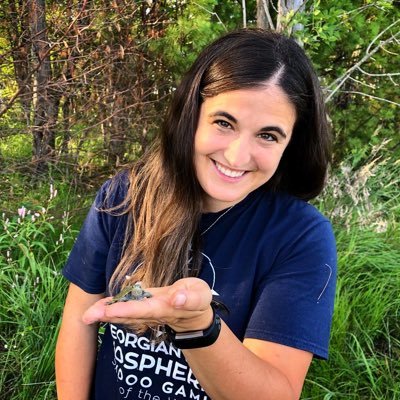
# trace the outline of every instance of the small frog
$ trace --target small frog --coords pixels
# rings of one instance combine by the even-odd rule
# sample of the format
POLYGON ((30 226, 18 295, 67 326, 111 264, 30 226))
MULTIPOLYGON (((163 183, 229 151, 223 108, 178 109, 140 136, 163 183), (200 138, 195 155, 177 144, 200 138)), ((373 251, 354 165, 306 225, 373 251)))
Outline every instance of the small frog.
POLYGON ((106 303, 108 305, 118 302, 126 302, 132 300, 143 300, 144 298, 148 298, 153 297, 151 293, 147 292, 142 288, 140 283, 136 283, 133 285, 129 285, 122 289, 121 292, 114 296, 111 300, 106 303))

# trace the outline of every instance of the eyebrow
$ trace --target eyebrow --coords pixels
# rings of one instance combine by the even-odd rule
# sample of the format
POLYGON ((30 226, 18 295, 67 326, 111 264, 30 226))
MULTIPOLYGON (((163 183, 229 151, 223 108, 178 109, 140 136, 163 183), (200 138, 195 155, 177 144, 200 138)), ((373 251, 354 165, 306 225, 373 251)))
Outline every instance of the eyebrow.
MULTIPOLYGON (((226 118, 232 122, 236 124, 238 123, 237 119, 230 114, 224 111, 217 111, 208 115, 211 117, 221 116, 226 118)), ((287 138, 287 135, 283 129, 277 126, 268 126, 264 127, 259 130, 260 132, 265 131, 274 131, 276 132, 285 139, 287 138)))
POLYGON ((265 131, 274 131, 278 133, 281 137, 285 139, 287 138, 287 134, 285 133, 283 129, 277 126, 268 126, 260 129, 260 132, 265 131))
POLYGON ((237 119, 230 114, 224 111, 217 111, 208 115, 210 116, 208 117, 213 117, 220 116, 224 117, 231 121, 231 122, 236 123, 238 122, 237 119))

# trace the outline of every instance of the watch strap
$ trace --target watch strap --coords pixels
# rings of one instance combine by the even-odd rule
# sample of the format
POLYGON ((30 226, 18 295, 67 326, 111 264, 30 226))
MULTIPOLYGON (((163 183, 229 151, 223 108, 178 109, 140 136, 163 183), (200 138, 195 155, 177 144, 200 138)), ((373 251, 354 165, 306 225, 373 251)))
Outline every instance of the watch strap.
POLYGON ((182 349, 188 349, 201 348, 209 346, 213 344, 217 339, 220 333, 221 327, 221 320, 218 314, 217 315, 213 307, 213 320, 211 326, 204 330, 199 330, 183 332, 176 332, 171 328, 169 326, 165 326, 165 330, 167 335, 168 340, 176 347, 182 349))

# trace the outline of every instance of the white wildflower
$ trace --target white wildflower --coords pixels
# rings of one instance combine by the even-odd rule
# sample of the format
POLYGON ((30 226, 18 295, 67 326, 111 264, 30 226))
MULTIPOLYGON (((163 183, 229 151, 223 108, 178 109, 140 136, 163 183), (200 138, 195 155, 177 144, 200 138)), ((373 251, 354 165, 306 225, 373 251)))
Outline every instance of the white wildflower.
POLYGON ((18 215, 22 218, 24 218, 26 214, 27 210, 23 205, 21 208, 18 208, 18 215))
POLYGON ((58 192, 56 188, 55 190, 53 184, 50 184, 50 200, 54 199, 57 195, 58 192))

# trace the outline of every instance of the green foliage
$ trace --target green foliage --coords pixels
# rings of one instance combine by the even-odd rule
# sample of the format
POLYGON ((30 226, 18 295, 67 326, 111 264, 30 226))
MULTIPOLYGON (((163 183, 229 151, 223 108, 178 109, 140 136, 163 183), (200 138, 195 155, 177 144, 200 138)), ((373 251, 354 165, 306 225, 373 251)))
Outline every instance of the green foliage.
MULTIPOLYGON (((26 161, 30 159, 31 155, 31 141, 27 139, 27 135, 25 134, 16 133, 0 141, 0 160, 7 160, 9 163, 12 159, 13 161, 22 160, 26 161)), ((11 127, 7 124, 8 126, 3 128, 9 130, 13 129, 18 133, 18 127, 11 127)), ((6 122, 1 120, 0 121, 0 129, 4 132, 1 122, 6 122)))
POLYGON ((56 337, 67 283, 60 277, 60 270, 65 261, 77 232, 71 228, 69 215, 66 211, 60 219, 55 219, 52 201, 57 194, 54 188, 51 198, 46 208, 36 207, 28 209, 23 206, 18 209, 18 214, 7 216, 3 213, 0 222, 0 387, 3 398, 22 399, 51 399, 55 398, 54 375, 54 353, 56 337))
POLYGON ((164 61, 168 70, 172 72, 174 80, 178 79, 183 75, 193 62, 199 52, 209 43, 227 29, 225 25, 219 21, 213 21, 211 17, 218 2, 215 0, 202 0, 187 4, 177 18, 175 23, 168 26, 165 31, 163 37, 156 41, 152 42, 152 50, 157 53, 163 54, 164 61))
POLYGON ((348 230, 355 226, 363 229, 372 228, 379 232, 384 232, 392 225, 398 225, 400 218, 400 164, 397 154, 392 148, 393 142, 388 140, 378 145, 369 145, 354 151, 344 159, 329 178, 322 198, 317 205, 334 223, 348 230))
POLYGON ((363 146, 371 141, 376 144, 388 138, 393 138, 399 142, 398 122, 400 118, 400 106, 398 102, 398 69, 394 60, 398 52, 398 31, 400 20, 400 9, 391 1, 371 1, 365 2, 357 1, 349 2, 344 0, 336 1, 315 1, 306 3, 306 10, 294 16, 292 23, 302 23, 305 29, 296 32, 296 36, 302 41, 321 77, 322 83, 325 87, 327 96, 341 84, 340 88, 334 95, 329 104, 332 124, 336 139, 336 160, 340 161, 349 150, 363 146), (365 57, 365 61, 346 78, 345 74, 365 57), (378 50, 371 58, 367 55, 378 46, 378 50), (381 42, 389 40, 385 46, 379 48, 381 42))
POLYGON ((400 231, 398 227, 391 226, 385 233, 378 233, 373 230, 354 227, 347 230, 336 228, 339 259, 339 273, 329 361, 323 362, 314 360, 303 392, 303 399, 400 399, 400 326, 398 318, 400 311, 400 299, 398 295, 400 284, 400 271, 398 267, 400 256, 400 231))

